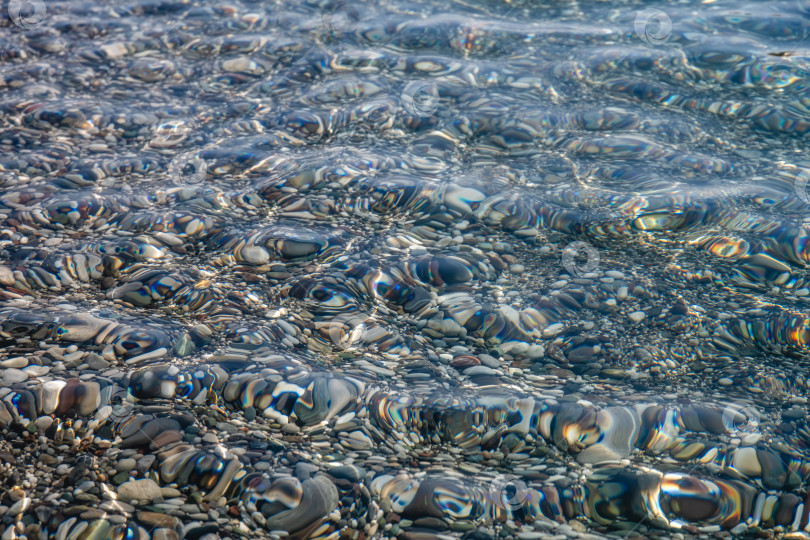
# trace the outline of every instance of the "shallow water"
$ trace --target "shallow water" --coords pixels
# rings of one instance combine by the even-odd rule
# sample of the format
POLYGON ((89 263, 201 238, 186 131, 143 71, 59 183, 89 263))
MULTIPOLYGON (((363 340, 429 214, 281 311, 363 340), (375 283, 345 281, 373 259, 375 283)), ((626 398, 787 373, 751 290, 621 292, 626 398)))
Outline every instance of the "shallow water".
POLYGON ((442 538, 755 535, 805 537, 810 519, 807 403, 810 181, 807 134, 810 129, 810 5, 807 1, 698 3, 427 1, 373 3, 144 1, 139 3, 14 1, 0 12, 0 467, 3 538, 207 538, 245 536, 442 538))

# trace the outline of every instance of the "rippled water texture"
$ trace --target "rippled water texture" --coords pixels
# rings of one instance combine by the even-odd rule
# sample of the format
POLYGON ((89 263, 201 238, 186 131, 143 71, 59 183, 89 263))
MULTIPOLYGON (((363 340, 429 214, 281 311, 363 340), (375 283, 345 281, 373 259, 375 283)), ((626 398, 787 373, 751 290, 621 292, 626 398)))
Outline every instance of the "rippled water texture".
POLYGON ((0 513, 3 538, 41 539, 271 537, 353 539, 499 538, 761 536, 810 536, 808 388, 810 164, 810 5, 806 2, 683 2, 435 0, 350 3, 149 0, 116 2, 15 0, 0 7, 0 513))

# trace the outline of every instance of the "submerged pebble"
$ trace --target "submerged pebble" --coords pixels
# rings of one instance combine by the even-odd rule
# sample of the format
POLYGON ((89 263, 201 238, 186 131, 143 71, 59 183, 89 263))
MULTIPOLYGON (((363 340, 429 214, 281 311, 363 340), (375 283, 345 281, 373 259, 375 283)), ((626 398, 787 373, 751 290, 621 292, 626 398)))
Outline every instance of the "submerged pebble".
POLYGON ((0 263, 0 479, 0 527, 4 538, 531 538, 619 535, 683 538, 745 534, 799 538, 810 528, 805 490, 810 478, 807 446, 808 246, 807 84, 803 56, 795 51, 809 13, 803 6, 716 3, 643 9, 629 2, 503 5, 475 1, 464 7, 433 2, 384 4, 151 2, 86 4, 71 2, 10 7, 0 26, 0 263))

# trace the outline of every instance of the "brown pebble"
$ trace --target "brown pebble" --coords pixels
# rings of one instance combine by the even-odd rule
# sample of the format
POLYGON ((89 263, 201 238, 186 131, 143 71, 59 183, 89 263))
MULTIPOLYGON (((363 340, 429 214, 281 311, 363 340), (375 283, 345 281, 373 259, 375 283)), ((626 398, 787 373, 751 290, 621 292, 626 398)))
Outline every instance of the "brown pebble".
POLYGON ((26 526, 25 531, 25 536, 30 540, 40 540, 41 536, 41 525, 37 523, 33 523, 26 526))
POLYGON ((300 428, 295 424, 293 423, 289 423, 284 425, 281 429, 282 433, 289 434, 297 434, 300 432, 300 428))
POLYGON ((177 430, 170 430, 157 434, 152 440, 150 446, 153 450, 158 449, 178 441, 182 440, 183 437, 181 432, 177 430))
POLYGON ((499 271, 503 271, 507 269, 508 265, 496 254, 493 252, 487 253, 487 254, 487 255, 492 265, 495 269, 499 271))
POLYGON ((401 516, 398 514, 393 512, 389 512, 385 517, 385 522, 388 523, 397 523, 401 520, 401 516))
POLYGON ((450 363, 451 366, 458 369, 464 369, 473 366, 480 365, 481 361, 477 358, 472 356, 456 356, 450 363))
POLYGON ((143 523, 152 527, 161 527, 173 529, 179 525, 179 521, 175 517, 156 512, 144 511, 138 511, 136 514, 138 521, 143 523))
POLYGON ((173 530, 166 528, 157 528, 152 534, 152 540, 179 540, 179 536, 177 532, 173 530))
POLYGON ((0 266, 0 284, 9 286, 14 285, 15 281, 16 281, 10 268, 6 266, 0 266))

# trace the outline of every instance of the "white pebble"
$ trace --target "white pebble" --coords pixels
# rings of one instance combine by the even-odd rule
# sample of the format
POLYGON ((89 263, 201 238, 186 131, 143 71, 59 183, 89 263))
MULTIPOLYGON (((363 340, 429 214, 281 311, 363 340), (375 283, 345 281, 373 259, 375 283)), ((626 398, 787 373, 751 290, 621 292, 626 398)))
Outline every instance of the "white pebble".
POLYGON ((9 509, 9 514, 15 516, 24 512, 27 510, 31 503, 31 498, 25 497, 13 504, 9 509))
POLYGON ((643 320, 646 316, 646 314, 642 311, 635 311, 637 312, 630 313, 628 317, 632 322, 637 323, 638 323, 643 320))
POLYGON ((543 329, 542 336, 544 338, 551 337, 555 336, 563 331, 564 327, 562 323, 555 323, 543 329))
POLYGON ((28 360, 24 357, 13 357, 0 362, 0 367, 7 368, 25 368, 28 364, 28 360))

